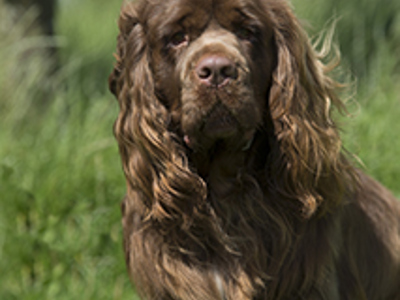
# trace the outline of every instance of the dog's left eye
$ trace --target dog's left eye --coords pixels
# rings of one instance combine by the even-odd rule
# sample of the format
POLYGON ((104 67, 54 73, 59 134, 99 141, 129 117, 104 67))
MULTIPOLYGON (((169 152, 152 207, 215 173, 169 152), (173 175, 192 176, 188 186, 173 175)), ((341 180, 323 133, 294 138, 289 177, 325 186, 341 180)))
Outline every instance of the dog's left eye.
POLYGON ((254 40, 256 36, 255 30, 251 29, 252 28, 241 27, 236 30, 236 34, 239 39, 244 40, 250 41, 254 41, 254 40))
POLYGON ((187 34, 183 31, 182 31, 175 33, 169 40, 169 44, 174 47, 177 47, 187 43, 189 39, 187 34))

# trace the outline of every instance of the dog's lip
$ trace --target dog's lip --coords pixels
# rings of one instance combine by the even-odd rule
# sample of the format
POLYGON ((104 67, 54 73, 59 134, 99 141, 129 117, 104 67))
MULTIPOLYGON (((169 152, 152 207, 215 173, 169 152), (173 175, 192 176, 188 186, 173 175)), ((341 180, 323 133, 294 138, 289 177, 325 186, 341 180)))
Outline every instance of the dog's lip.
POLYGON ((225 138, 230 136, 236 132, 239 124, 237 120, 229 110, 229 109, 222 105, 218 104, 212 109, 205 119, 201 130, 203 134, 211 138, 213 137, 218 138, 225 138))
POLYGON ((187 146, 188 147, 191 149, 193 149, 195 146, 195 142, 194 144, 193 138, 188 135, 184 135, 183 140, 184 142, 187 146))
POLYGON ((203 118, 203 123, 198 129, 197 135, 193 133, 192 134, 188 133, 183 136, 183 141, 189 148, 194 149, 198 146, 198 141, 196 137, 201 136, 205 137, 206 144, 212 144, 218 140, 223 140, 235 135, 239 129, 239 123, 232 113, 224 105, 218 104, 203 118))

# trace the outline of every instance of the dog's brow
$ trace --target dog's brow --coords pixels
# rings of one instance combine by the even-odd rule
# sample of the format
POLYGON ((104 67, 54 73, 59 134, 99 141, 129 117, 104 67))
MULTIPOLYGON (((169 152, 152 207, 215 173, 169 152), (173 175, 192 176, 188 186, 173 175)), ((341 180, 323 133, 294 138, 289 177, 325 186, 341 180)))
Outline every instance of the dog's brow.
POLYGON ((262 22, 259 19, 256 13, 255 8, 246 6, 246 7, 239 8, 235 8, 235 10, 238 14, 241 17, 237 20, 240 22, 247 23, 249 23, 249 25, 259 26, 261 27, 262 26, 262 22))

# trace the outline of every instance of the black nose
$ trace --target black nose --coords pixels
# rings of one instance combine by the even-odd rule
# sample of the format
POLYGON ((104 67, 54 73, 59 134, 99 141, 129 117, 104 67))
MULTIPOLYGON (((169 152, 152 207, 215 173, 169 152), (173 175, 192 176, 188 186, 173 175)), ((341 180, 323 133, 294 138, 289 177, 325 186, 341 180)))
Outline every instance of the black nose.
POLYGON ((217 55, 211 55, 205 57, 200 60, 196 68, 196 73, 201 83, 210 86, 220 87, 226 84, 230 81, 237 79, 238 73, 235 63, 226 57, 217 55))

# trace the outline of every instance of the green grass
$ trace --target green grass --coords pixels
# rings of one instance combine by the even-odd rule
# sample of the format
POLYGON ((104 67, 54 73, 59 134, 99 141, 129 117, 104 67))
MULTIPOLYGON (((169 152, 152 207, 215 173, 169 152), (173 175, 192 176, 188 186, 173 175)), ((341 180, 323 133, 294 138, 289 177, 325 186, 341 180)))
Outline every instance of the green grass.
POLYGON ((364 85, 364 90, 360 90, 357 97, 358 103, 358 109, 354 110, 354 115, 352 119, 347 121, 347 126, 344 127, 344 142, 346 147, 353 153, 359 157, 364 165, 363 169, 390 189, 399 197, 400 193, 399 178, 400 180, 400 163, 398 159, 400 155, 400 124, 399 120, 400 112, 400 99, 399 95, 400 89, 396 82, 399 82, 400 78, 396 77, 383 76, 383 79, 372 90, 364 85))
POLYGON ((27 16, 16 26, 3 21, 15 34, 1 32, 0 47, 0 62, 3 67, 0 77, 1 98, 0 103, 0 268, 0 299, 133 299, 132 289, 125 269, 122 248, 119 204, 124 194, 125 188, 116 144, 112 134, 112 127, 118 111, 117 103, 107 91, 107 77, 112 68, 114 50, 117 31, 116 24, 119 8, 119 1, 70 1, 61 5, 57 24, 60 37, 60 70, 50 78, 46 78, 46 70, 51 64, 37 48, 45 39, 23 37, 23 28, 29 25, 31 16, 27 16), (26 46, 31 49, 29 56, 24 54, 26 46))
MULTIPOLYGON (((0 300, 55 299, 59 300, 82 299, 135 299, 125 268, 122 247, 119 204, 126 190, 116 143, 112 134, 112 126, 118 112, 117 103, 107 89, 107 77, 112 68, 117 28, 116 23, 121 0, 70 0, 60 2, 57 28, 61 68, 50 78, 46 78, 46 71, 52 64, 38 51, 31 51, 28 58, 20 59, 27 48, 37 49, 45 40, 24 37, 22 28, 28 26, 31 16, 27 15, 15 27, 0 13, 0 149, 0 300)), ((400 133, 400 98, 399 75, 394 68, 398 62, 394 54, 392 39, 374 55, 374 70, 361 78, 357 95, 358 106, 352 105, 351 111, 355 116, 342 121, 346 147, 359 156, 365 165, 365 170, 394 191, 400 197, 399 175, 400 133)), ((299 4, 296 7, 303 18, 314 17, 316 13, 299 4)))

